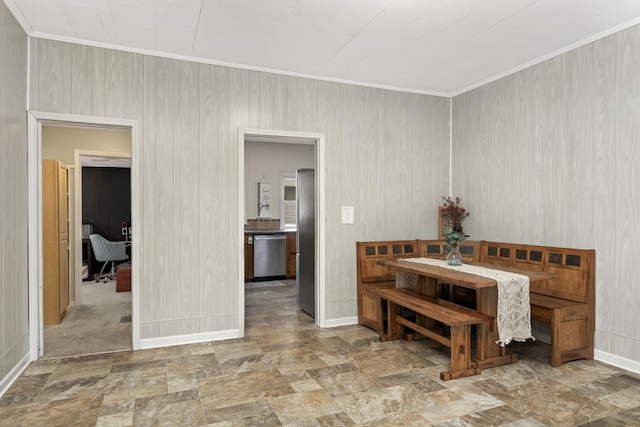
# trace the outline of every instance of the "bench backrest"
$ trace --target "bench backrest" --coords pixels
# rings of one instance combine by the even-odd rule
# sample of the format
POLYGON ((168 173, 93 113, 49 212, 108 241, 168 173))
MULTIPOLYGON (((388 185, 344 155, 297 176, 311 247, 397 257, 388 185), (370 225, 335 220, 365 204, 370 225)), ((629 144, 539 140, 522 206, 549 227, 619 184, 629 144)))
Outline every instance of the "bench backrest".
MULTIPOLYGON (((437 258, 444 259, 449 252, 448 243, 444 240, 418 240, 418 257, 437 258)), ((481 256, 481 241, 465 240, 459 247, 459 251, 462 255, 463 261, 479 261, 481 256)))
MULTIPOLYGON (((557 279, 532 283, 530 291, 535 293, 593 305, 595 304, 595 250, 587 250, 496 242, 467 240, 461 244, 460 251, 464 260, 524 269, 550 272, 558 275, 557 279)), ((418 257, 444 258, 448 252, 446 240, 400 240, 391 241, 357 242, 357 265, 358 283, 369 283, 391 281, 395 281, 395 272, 387 267, 378 264, 379 261, 418 257)))
POLYGON ((395 271, 385 266, 378 265, 379 261, 393 260, 405 258, 412 258, 418 256, 417 240, 403 240, 399 241, 359 242, 357 242, 357 271, 359 283, 369 283, 395 280, 395 271))
POLYGON ((594 304, 595 300, 595 251, 565 248, 482 241, 480 262, 497 265, 553 273, 558 275, 557 279, 533 283, 530 288, 531 292, 583 303, 594 304))

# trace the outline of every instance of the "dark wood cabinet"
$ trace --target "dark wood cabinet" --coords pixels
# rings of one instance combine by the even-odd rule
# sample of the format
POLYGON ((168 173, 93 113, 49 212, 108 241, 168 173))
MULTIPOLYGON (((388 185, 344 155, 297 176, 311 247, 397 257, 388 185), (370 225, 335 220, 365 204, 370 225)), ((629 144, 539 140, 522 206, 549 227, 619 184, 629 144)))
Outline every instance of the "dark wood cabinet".
POLYGON ((253 234, 245 234, 244 239, 244 255, 245 261, 244 259, 245 273, 245 281, 253 280, 254 275, 253 260, 253 234))
POLYGON ((297 250, 296 241, 296 233, 287 233, 286 242, 287 257, 286 260, 286 278, 291 279, 296 278, 296 254, 297 250))

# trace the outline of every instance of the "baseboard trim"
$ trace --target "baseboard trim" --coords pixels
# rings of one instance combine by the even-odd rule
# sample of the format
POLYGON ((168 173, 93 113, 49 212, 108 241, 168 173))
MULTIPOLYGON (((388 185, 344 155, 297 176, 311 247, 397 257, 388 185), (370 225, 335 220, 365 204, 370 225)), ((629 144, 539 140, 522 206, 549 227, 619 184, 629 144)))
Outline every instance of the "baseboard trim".
POLYGON ((352 317, 340 318, 336 319, 332 319, 326 320, 326 326, 327 328, 343 326, 355 325, 358 324, 358 319, 357 315, 352 317))
POLYGON ((551 343, 551 339, 550 334, 544 332, 538 331, 533 334, 536 341, 539 341, 544 343, 549 344, 551 343))
POLYGON ((10 387, 19 377, 22 373, 28 366, 31 361, 30 352, 27 352, 23 357, 11 370, 5 377, 0 380, 0 399, 10 387))
POLYGON ((594 350, 594 359, 608 364, 620 368, 636 373, 640 374, 640 362, 609 353, 599 350, 594 350))
POLYGON ((239 338, 239 330, 232 330, 213 332, 184 335, 156 338, 144 339, 140 340, 141 349, 146 349, 164 347, 205 342, 210 341, 217 341, 221 340, 239 338))

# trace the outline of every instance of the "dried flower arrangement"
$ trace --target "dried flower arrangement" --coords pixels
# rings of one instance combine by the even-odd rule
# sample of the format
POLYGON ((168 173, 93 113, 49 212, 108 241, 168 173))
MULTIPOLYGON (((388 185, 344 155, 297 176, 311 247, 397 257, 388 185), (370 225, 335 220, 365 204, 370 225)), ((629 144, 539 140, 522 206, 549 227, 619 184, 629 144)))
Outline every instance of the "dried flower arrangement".
POLYGON ((443 201, 445 209, 442 210, 442 214, 443 218, 449 226, 451 226, 457 223, 461 223, 463 219, 469 216, 470 214, 465 208, 461 206, 459 197, 451 198, 453 197, 442 196, 443 201))
POLYGON ((459 197, 451 198, 453 197, 442 196, 444 205, 441 210, 442 219, 446 224, 446 230, 443 234, 443 238, 447 243, 450 251, 446 258, 447 264, 456 266, 462 264, 462 257, 457 248, 469 236, 463 233, 461 223, 463 219, 471 214, 461 205, 459 197))

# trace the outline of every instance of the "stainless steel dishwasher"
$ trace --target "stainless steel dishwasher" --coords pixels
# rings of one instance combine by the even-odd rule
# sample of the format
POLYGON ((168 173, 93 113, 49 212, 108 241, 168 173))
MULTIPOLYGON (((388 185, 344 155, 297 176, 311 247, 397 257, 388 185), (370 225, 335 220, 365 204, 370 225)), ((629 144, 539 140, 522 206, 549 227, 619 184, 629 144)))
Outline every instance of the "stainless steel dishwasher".
POLYGON ((253 246, 254 256, 254 280, 264 280, 268 278, 273 278, 284 277, 286 273, 286 234, 257 234, 253 236, 254 242, 253 246))

